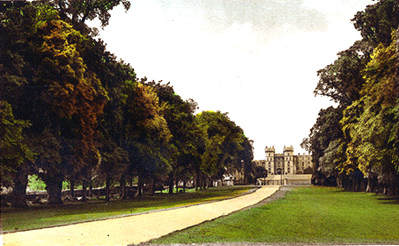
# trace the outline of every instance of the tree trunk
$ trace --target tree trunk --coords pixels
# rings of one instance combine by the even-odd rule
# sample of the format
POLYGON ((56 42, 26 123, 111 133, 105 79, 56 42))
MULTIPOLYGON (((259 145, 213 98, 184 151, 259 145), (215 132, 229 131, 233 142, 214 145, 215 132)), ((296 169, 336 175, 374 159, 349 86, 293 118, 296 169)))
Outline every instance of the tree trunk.
POLYGON ((198 191, 200 187, 200 175, 198 171, 195 178, 195 190, 198 191))
POLYGON ((174 182, 175 182, 176 192, 177 193, 179 193, 179 188, 178 183, 179 185, 179 180, 177 177, 174 182))
POLYGON ((201 173, 200 180, 200 190, 203 190, 204 188, 204 179, 202 174, 201 173))
POLYGON ((106 197, 105 198, 106 202, 109 202, 110 200, 110 190, 111 180, 110 175, 106 174, 106 185, 105 189, 106 193, 106 197))
POLYGON ((127 199, 126 186, 126 179, 125 175, 122 175, 120 179, 120 199, 127 199))
POLYGON ((152 182, 153 180, 152 185, 152 195, 156 194, 155 193, 156 185, 156 181, 154 177, 153 179, 152 182))
POLYGON ((372 192, 373 188, 372 187, 372 178, 371 169, 371 165, 370 163, 368 168, 367 175, 367 181, 366 192, 372 192))
POLYGON ((70 191, 71 199, 74 200, 75 200, 75 181, 76 180, 72 179, 70 181, 70 191))
POLYGON ((373 180, 370 173, 368 174, 367 183, 366 192, 373 192, 373 183, 372 185, 373 180))
POLYGON ((143 194, 143 181, 141 176, 138 176, 138 189, 137 193, 138 191, 138 195, 140 198, 143 194))
POLYGON ((24 162, 17 170, 16 176, 15 176, 14 180, 14 184, 12 196, 12 203, 13 207, 18 208, 22 208, 27 207, 26 196, 26 190, 28 182, 28 167, 27 167, 24 162))
POLYGON ((205 174, 202 178, 203 191, 204 190, 206 190, 206 179, 205 174))
POLYGON ((89 185, 88 196, 91 197, 92 197, 93 192, 93 188, 92 181, 90 178, 89 185))
POLYGON ((183 191, 185 194, 186 190, 186 179, 184 179, 183 182, 183 191))
POLYGON ((174 184, 173 176, 170 174, 169 173, 169 178, 168 182, 169 188, 169 192, 167 193, 172 194, 173 194, 174 184))
POLYGON ((87 180, 85 179, 83 179, 82 184, 82 201, 87 201, 87 180))
POLYGON ((62 184, 63 178, 61 177, 52 177, 46 179, 46 187, 49 198, 48 201, 49 204, 62 204, 62 184))
POLYGON ((357 179, 358 178, 354 177, 352 179, 353 184, 352 187, 352 191, 357 192, 357 179))

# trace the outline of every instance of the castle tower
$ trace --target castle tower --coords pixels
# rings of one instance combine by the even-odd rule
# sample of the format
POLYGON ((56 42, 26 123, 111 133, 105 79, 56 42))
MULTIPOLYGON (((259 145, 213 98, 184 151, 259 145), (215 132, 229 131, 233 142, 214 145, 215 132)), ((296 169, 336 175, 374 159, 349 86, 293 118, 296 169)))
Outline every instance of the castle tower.
POLYGON ((290 146, 284 146, 283 152, 284 158, 284 174, 294 174, 296 173, 294 161, 294 149, 292 145, 290 146))
POLYGON ((274 160, 275 154, 275 150, 274 146, 269 147, 267 146, 265 147, 266 159, 266 165, 265 167, 268 172, 268 174, 272 175, 275 174, 275 165, 274 160))

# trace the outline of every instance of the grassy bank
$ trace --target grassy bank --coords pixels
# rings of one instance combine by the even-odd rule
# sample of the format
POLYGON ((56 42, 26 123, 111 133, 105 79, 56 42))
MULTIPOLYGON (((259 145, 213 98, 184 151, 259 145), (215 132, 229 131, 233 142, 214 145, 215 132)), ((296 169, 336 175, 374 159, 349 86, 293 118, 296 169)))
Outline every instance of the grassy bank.
POLYGON ((8 231, 32 229, 89 220, 104 218, 121 215, 144 212, 151 210, 169 208, 190 205, 229 198, 243 194, 254 187, 248 186, 235 186, 229 187, 211 188, 205 191, 173 194, 157 194, 153 196, 149 195, 137 200, 127 201, 113 201, 109 203, 102 201, 90 201, 86 203, 80 202, 75 202, 71 204, 66 204, 56 207, 46 207, 23 209, 1 209, 1 222, 3 231, 8 231))
POLYGON ((154 241, 152 243, 192 243, 215 242, 252 242, 327 243, 399 243, 399 200, 373 194, 345 192, 332 188, 320 187, 297 188, 287 194, 285 198, 270 203, 262 206, 243 211, 176 233, 154 241))

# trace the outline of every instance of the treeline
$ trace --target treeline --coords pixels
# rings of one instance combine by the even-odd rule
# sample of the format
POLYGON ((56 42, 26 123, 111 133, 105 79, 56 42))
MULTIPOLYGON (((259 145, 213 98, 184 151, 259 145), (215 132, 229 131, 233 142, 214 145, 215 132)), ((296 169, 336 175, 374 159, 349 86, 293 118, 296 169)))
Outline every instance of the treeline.
POLYGON ((177 183, 192 180, 197 188, 210 186, 212 180, 221 178, 223 174, 244 168, 247 181, 254 174, 252 143, 244 134, 243 130, 230 119, 226 113, 206 111, 195 115, 196 103, 192 100, 183 100, 169 83, 151 82, 137 78, 133 68, 107 51, 104 42, 95 38, 97 30, 85 25, 88 20, 99 19, 103 27, 108 24, 111 9, 121 4, 128 10, 131 4, 125 0, 80 1, 64 0, 49 0, 29 2, 2 2, 0 14, 0 143, 1 187, 12 187, 12 204, 16 207, 26 206, 25 195, 29 175, 36 174, 45 182, 50 204, 62 204, 62 182, 66 180, 70 183, 72 193, 77 185, 83 185, 83 199, 86 199, 86 190, 93 187, 106 185, 106 199, 110 200, 110 188, 117 183, 121 187, 120 199, 127 199, 126 185, 131 184, 133 179, 137 180, 137 195, 142 195, 144 185, 155 187, 159 184, 168 184, 171 192, 177 183))
POLYGON ((399 28, 399 0, 381 0, 357 13, 352 20, 355 27, 361 33, 362 39, 356 42, 348 49, 339 53, 337 59, 333 63, 318 71, 319 82, 314 92, 318 95, 326 96, 336 102, 337 106, 321 110, 308 138, 304 140, 302 145, 312 152, 315 165, 315 170, 312 180, 313 184, 337 186, 354 191, 366 190, 370 192, 381 192, 392 195, 399 194, 399 28))

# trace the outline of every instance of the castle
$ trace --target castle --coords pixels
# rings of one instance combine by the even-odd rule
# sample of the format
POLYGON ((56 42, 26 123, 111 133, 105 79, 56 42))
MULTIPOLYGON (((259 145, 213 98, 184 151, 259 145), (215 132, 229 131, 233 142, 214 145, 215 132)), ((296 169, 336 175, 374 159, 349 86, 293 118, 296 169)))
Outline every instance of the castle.
POLYGON ((266 178, 259 178, 258 182, 262 184, 271 185, 304 184, 310 184, 311 174, 313 170, 313 164, 311 155, 303 154, 294 155, 294 148, 291 146, 284 146, 283 153, 276 153, 274 146, 269 147, 267 145, 265 148, 266 159, 264 160, 255 161, 256 165, 262 166, 266 169, 268 174, 266 178))
POLYGON ((303 154, 294 155, 294 148, 291 146, 287 146, 289 147, 284 146, 283 153, 276 153, 274 146, 269 146, 271 147, 266 146, 265 148, 266 160, 256 161, 256 165, 262 166, 266 169, 269 175, 278 175, 282 174, 285 175, 304 174, 308 169, 310 172, 313 167, 312 159, 311 155, 303 154))
POLYGON ((287 146, 289 147, 284 146, 283 153, 275 153, 275 149, 274 146, 268 147, 267 145, 265 148, 266 157, 265 164, 265 169, 269 172, 267 173, 272 175, 281 174, 303 174, 306 168, 313 167, 312 159, 311 155, 302 154, 294 155, 294 148, 291 146, 287 146))

